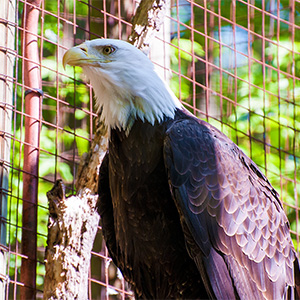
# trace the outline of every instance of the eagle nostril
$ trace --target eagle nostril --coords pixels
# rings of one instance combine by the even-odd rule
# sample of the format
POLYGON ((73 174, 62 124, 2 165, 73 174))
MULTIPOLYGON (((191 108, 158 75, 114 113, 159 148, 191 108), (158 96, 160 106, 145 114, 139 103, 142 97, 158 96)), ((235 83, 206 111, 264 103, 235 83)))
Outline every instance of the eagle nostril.
POLYGON ((87 54, 88 53, 88 49, 86 45, 84 43, 82 44, 77 46, 77 48, 79 48, 83 53, 87 54))
POLYGON ((80 47, 80 48, 83 52, 87 53, 87 49, 84 47, 80 47))

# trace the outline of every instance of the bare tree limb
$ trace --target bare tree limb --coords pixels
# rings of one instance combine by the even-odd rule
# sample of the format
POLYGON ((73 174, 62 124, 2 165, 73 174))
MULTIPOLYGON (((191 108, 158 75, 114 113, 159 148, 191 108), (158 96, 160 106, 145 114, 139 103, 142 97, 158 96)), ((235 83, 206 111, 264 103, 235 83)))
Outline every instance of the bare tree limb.
POLYGON ((153 39, 155 35, 159 30, 164 21, 168 0, 142 0, 139 5, 135 14, 132 20, 132 32, 128 39, 128 41, 138 48, 144 52, 148 52, 150 43, 153 39))
POLYGON ((96 131, 92 142, 91 147, 89 152, 82 156, 79 167, 75 186, 77 191, 79 191, 84 188, 88 188, 93 192, 91 193, 97 194, 98 190, 98 178, 99 168, 101 164, 103 158, 107 150, 108 146, 108 136, 107 129, 102 122, 101 123, 98 117, 96 124, 96 131))
POLYGON ((88 275, 92 248, 94 239, 97 232, 97 226, 100 218, 96 210, 97 200, 98 196, 92 194, 88 188, 81 189, 77 196, 65 197, 65 189, 62 181, 57 181, 52 190, 47 193, 49 204, 49 213, 50 213, 48 226, 49 230, 46 253, 46 276, 44 286, 44 299, 88 299, 88 275))

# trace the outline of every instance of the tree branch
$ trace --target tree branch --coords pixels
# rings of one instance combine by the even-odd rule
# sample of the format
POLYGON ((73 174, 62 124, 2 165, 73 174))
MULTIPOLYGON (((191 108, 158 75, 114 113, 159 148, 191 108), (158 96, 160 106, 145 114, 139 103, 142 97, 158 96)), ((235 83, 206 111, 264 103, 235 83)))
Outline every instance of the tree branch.
POLYGON ((97 199, 98 195, 92 195, 90 190, 86 188, 80 190, 77 196, 65 197, 65 188, 62 181, 58 180, 55 184, 51 191, 47 193, 49 204, 49 217, 48 226, 49 230, 46 253, 46 274, 44 286, 44 299, 88 299, 88 275, 92 248, 94 239, 97 232, 97 227, 100 218, 96 210, 97 199))
POLYGON ((155 36, 155 34, 159 31, 161 26, 164 22, 168 0, 142 0, 139 5, 135 14, 132 20, 132 32, 129 37, 128 41, 138 48, 144 52, 148 52, 149 48, 151 42, 155 36))

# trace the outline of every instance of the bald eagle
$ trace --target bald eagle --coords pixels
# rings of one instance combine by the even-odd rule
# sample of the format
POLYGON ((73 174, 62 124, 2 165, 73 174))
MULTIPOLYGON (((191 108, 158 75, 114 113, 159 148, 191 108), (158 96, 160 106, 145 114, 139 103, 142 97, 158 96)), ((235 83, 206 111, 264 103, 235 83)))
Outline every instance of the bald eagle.
POLYGON ((96 39, 72 48, 66 52, 63 58, 63 65, 81 66, 92 84, 95 94, 96 104, 109 131, 109 148, 100 168, 98 209, 101 216, 103 234, 109 252, 114 262, 131 285, 137 298, 242 299, 293 299, 299 297, 300 280, 298 259, 290 235, 289 224, 278 194, 254 162, 245 155, 235 144, 216 128, 189 113, 155 72, 151 61, 138 49, 124 41, 109 39, 96 39))

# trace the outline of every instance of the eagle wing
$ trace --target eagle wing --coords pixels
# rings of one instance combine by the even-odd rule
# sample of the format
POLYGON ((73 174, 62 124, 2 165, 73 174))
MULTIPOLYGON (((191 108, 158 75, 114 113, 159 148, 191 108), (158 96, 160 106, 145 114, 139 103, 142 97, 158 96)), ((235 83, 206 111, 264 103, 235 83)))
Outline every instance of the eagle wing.
POLYGON ((118 253, 120 252, 116 241, 116 236, 114 224, 114 220, 113 207, 110 189, 109 178, 109 153, 108 150, 102 161, 99 172, 98 187, 98 198, 97 209, 100 216, 100 224, 102 228, 102 232, 109 254, 113 261, 115 265, 119 267, 122 271, 124 278, 129 282, 130 275, 124 265, 123 261, 119 257, 118 253))
POLYGON ((109 186, 109 174, 108 170, 109 158, 108 151, 104 157, 101 164, 99 172, 98 187, 98 194, 99 196, 97 206, 98 212, 101 217, 100 222, 101 222, 102 232, 110 255, 116 265, 118 265, 119 262, 117 258, 117 249, 116 238, 114 228, 113 206, 109 186))
POLYGON ((169 180, 170 189, 180 215, 183 230, 185 234, 187 248, 198 268, 208 292, 213 297, 219 299, 248 298, 259 299, 282 299, 284 295, 293 293, 287 291, 289 286, 294 286, 294 269, 293 265, 296 258, 296 254, 290 237, 289 224, 278 195, 264 175, 260 172, 258 168, 236 145, 217 129, 203 121, 191 118, 175 122, 167 131, 164 146, 164 158, 169 180))

